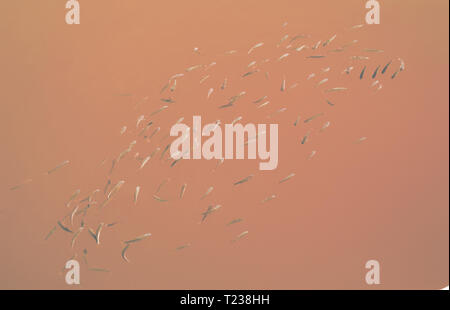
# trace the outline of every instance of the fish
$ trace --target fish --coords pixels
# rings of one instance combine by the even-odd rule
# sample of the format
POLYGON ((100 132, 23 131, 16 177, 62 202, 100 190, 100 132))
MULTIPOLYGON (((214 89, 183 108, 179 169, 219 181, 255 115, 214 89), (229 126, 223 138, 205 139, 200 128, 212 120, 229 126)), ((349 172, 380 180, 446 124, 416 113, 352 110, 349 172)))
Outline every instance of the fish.
POLYGON ((57 221, 57 223, 61 229, 67 232, 72 233, 74 232, 65 226, 59 221, 57 221))
POLYGON ((226 88, 227 84, 227 78, 225 78, 223 82, 224 83, 222 83, 220 88, 223 90, 226 88))
POLYGON ((76 190, 75 190, 73 194, 71 196, 66 204, 66 207, 69 207, 72 201, 80 194, 80 190, 78 189, 76 190))
POLYGON ((123 126, 120 131, 120 135, 122 135, 126 132, 127 128, 127 126, 123 126))
POLYGON ((307 56, 306 58, 315 59, 325 58, 327 56, 321 55, 309 55, 311 56, 307 56))
POLYGON ((143 240, 147 238, 153 234, 150 233, 146 233, 144 234, 139 236, 135 238, 125 241, 124 242, 125 244, 129 244, 138 242, 143 240))
POLYGON ((140 190, 140 186, 136 186, 135 192, 134 195, 134 204, 137 204, 137 201, 140 190))
POLYGON ((233 184, 233 185, 237 185, 247 182, 252 179, 254 175, 250 175, 246 177, 245 178, 238 181, 233 184))
POLYGON ((213 191, 214 187, 213 188, 212 186, 208 188, 204 195, 200 198, 201 200, 205 198, 207 196, 213 191))
POLYGON ((126 256, 126 252, 128 249, 130 245, 131 244, 126 244, 121 253, 122 258, 128 263, 130 262, 128 258, 126 256))
POLYGON ((248 231, 245 231, 241 233, 233 240, 231 241, 234 242, 242 238, 248 234, 248 231))
POLYGON ((54 226, 49 232, 46 236, 44 240, 48 240, 50 237, 54 232, 56 230, 57 226, 54 226))
POLYGON ((209 99, 214 90, 213 88, 210 88, 207 95, 207 99, 209 99))
POLYGON ((326 78, 322 80, 316 85, 319 86, 327 82, 328 80, 328 78, 326 78))
POLYGON ((227 224, 227 226, 231 226, 230 225, 238 223, 243 221, 243 219, 239 218, 235 219, 234 219, 227 224))
POLYGON ((48 171, 47 172, 46 174, 49 175, 54 172, 69 164, 70 162, 67 160, 64 161, 48 171))
POLYGON ((300 117, 299 115, 294 123, 294 126, 298 126, 297 125, 300 119, 300 117))
POLYGON ((290 174, 286 177, 279 181, 279 183, 283 183, 295 176, 295 173, 292 173, 290 174))
POLYGON ((32 182, 32 179, 28 179, 26 180, 20 184, 12 187, 11 186, 10 190, 16 190, 29 183, 32 182))
POLYGON ((280 91, 284 92, 286 89, 286 80, 284 76, 281 84, 281 86, 280 91))
POLYGON ((118 191, 125 182, 125 181, 122 180, 118 182, 108 194, 107 197, 109 199, 118 191))
POLYGON ((142 162, 139 168, 140 169, 142 169, 151 158, 151 156, 147 156, 142 162))
POLYGON ((189 242, 188 244, 182 245, 177 247, 176 250, 181 250, 185 248, 192 246, 191 245, 189 242))
POLYGON ((106 184, 104 188, 104 194, 106 195, 108 189, 111 184, 111 180, 109 179, 108 179, 106 184))
POLYGON ((360 74, 360 79, 363 79, 366 68, 366 67, 365 65, 360 74))
POLYGON ((80 227, 77 232, 73 235, 71 242, 71 248, 73 248, 76 240, 80 233, 82 232, 84 228, 82 227, 80 227))
POLYGON ((289 56, 290 54, 291 53, 286 53, 282 55, 278 58, 278 61, 280 61, 285 58, 289 56))
POLYGON ((242 77, 244 78, 253 74, 259 72, 259 69, 254 70, 250 71, 249 71, 243 74, 242 77))
POLYGON ((312 158, 316 153, 318 151, 313 150, 309 156, 308 155, 308 160, 312 159, 312 158))
POLYGON ((159 184, 155 193, 155 194, 158 193, 159 193, 159 192, 163 186, 169 182, 171 180, 168 178, 164 180, 159 184))
POLYGON ((162 102, 169 103, 175 103, 176 101, 170 98, 162 98, 160 99, 162 102))
POLYGON ((180 191, 180 196, 179 194, 180 199, 182 199, 185 193, 187 186, 186 182, 185 184, 183 184, 180 191))
POLYGON ((276 198, 276 195, 272 195, 262 200, 261 203, 264 203, 272 200, 276 198))
POLYGON ((166 105, 164 106, 163 106, 157 110, 155 111, 150 114, 150 117, 155 115, 164 110, 168 108, 168 106, 166 105))
POLYGON ((380 67, 381 66, 377 66, 373 74, 372 75, 372 79, 375 79, 377 75, 378 71, 380 67))
POLYGON ((265 106, 269 104, 270 102, 271 101, 267 101, 263 103, 256 108, 260 108, 265 106))
POLYGON ((161 202, 168 202, 168 200, 163 199, 156 195, 153 195, 153 197, 156 201, 161 202))
POLYGON ((304 120, 304 123, 307 123, 313 120, 318 117, 323 115, 325 113, 319 113, 317 114, 312 116, 304 120))
POLYGON ((384 51, 380 49, 376 49, 366 48, 362 51, 372 53, 380 53, 384 52, 384 51))
POLYGON ((200 68, 204 65, 192 65, 194 66, 189 67, 184 71, 189 72, 190 72, 200 68))
POLYGON ((328 93, 333 92, 335 92, 344 91, 348 89, 344 87, 333 87, 335 88, 331 88, 324 91, 328 93))
POLYGON ((254 51, 252 50, 254 50, 259 47, 263 46, 264 44, 265 43, 262 42, 258 43, 251 47, 248 52, 248 55, 254 51))
POLYGON ((334 35, 329 39, 323 43, 323 47, 325 47, 331 43, 337 36, 336 34, 334 35))
POLYGON ((233 125, 237 122, 243 119, 242 118, 240 115, 239 117, 235 118, 232 122, 231 124, 233 125))
POLYGON ((384 67, 381 72, 382 74, 386 74, 385 73, 392 62, 392 60, 388 62, 384 67))
POLYGON ((324 130, 330 126, 330 122, 328 120, 322 127, 320 131, 322 132, 324 130))
POLYGON ((209 78, 209 75, 204 76, 202 79, 201 79, 199 83, 201 84, 209 78))
POLYGON ((260 98, 255 101, 252 102, 256 104, 257 104, 261 102, 267 98, 267 96, 264 96, 260 98))
POLYGON ((216 211, 221 208, 221 205, 218 205, 214 206, 208 206, 207 210, 201 214, 203 216, 201 222, 203 222, 209 214, 210 214, 216 211))

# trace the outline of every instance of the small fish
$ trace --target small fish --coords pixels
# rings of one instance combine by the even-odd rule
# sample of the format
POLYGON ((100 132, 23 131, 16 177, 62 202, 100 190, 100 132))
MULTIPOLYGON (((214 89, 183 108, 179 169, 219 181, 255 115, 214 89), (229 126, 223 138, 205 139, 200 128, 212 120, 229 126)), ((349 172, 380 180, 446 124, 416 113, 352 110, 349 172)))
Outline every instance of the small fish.
POLYGON ((209 99, 214 90, 213 88, 210 88, 207 95, 207 99, 209 99))
POLYGON ((285 76, 282 81, 280 91, 283 92, 286 90, 286 81, 285 76))
POLYGON ((328 120, 322 127, 320 131, 322 132, 324 130, 330 126, 330 122, 328 120))
POLYGON ((200 68, 204 65, 195 65, 193 66, 192 66, 186 69, 186 72, 190 72, 200 68))
POLYGON ((129 244, 141 241, 147 238, 153 234, 150 233, 146 233, 142 235, 130 240, 124 241, 125 244, 129 244))
POLYGON ((73 231, 66 227, 59 221, 57 221, 57 223, 60 227, 61 229, 67 232, 72 233, 73 233, 73 231))
POLYGON ((271 101, 267 101, 263 103, 257 107, 258 109, 263 107, 269 104, 270 102, 271 101))
POLYGON ((381 72, 382 74, 386 74, 385 73, 392 62, 392 60, 388 62, 384 67, 381 72))
POLYGON ((120 135, 122 135, 126 132, 127 128, 127 126, 123 126, 120 131, 120 135))
POLYGON ((368 139, 366 138, 368 137, 362 137, 360 138, 354 143, 358 144, 368 139))
POLYGON ((12 187, 11 186, 10 190, 16 190, 29 183, 32 182, 32 179, 28 179, 26 180, 20 184, 12 187))
POLYGON ((227 84, 227 78, 225 78, 223 82, 224 83, 222 83, 220 88, 223 90, 226 88, 227 84))
POLYGON ((191 245, 189 242, 188 244, 182 245, 177 247, 176 250, 181 250, 191 246, 191 245))
POLYGON ((276 195, 272 195, 268 197, 264 199, 263 199, 261 203, 265 203, 272 200, 276 198, 276 195))
POLYGON ((201 200, 205 198, 207 196, 213 191, 214 187, 213 188, 212 186, 208 188, 204 195, 200 198, 201 200))
POLYGON ((68 160, 66 160, 47 172, 47 175, 49 175, 54 172, 65 166, 70 163, 68 160))
POLYGON ((328 100, 326 100, 327 104, 331 106, 334 106, 334 104, 328 100))
POLYGON ((142 169, 151 158, 151 156, 147 156, 142 162, 139 168, 140 169, 142 169))
POLYGON ((180 192, 180 199, 182 199, 185 193, 187 186, 186 182, 185 184, 182 185, 180 192))
POLYGON ((290 54, 291 53, 286 53, 282 55, 278 58, 278 61, 280 61, 289 56, 290 54))
POLYGON ((251 47, 248 52, 248 55, 253 52, 253 50, 264 45, 264 44, 265 43, 262 42, 258 43, 251 47))
POLYGON ((297 125, 300 119, 300 117, 299 115, 294 123, 294 126, 298 126, 297 125))
POLYGON ((126 256, 126 252, 128 249, 130 245, 131 244, 126 244, 126 245, 123 249, 121 253, 122 258, 128 263, 130 262, 126 256))
POLYGON ((164 106, 163 106, 157 110, 155 111, 150 114, 150 117, 155 115, 160 112, 168 108, 168 106, 166 105, 164 106))
POLYGON ((49 237, 53 234, 57 227, 55 225, 49 232, 46 236, 44 240, 48 240, 49 237))
POLYGON ((168 200, 163 199, 156 195, 153 195, 153 197, 156 201, 161 202, 167 202, 168 200))
POLYGON ((247 182, 253 178, 253 175, 250 175, 246 177, 245 178, 238 181, 233 184, 233 185, 237 185, 247 182))
POLYGON ((209 75, 204 76, 202 79, 201 79, 199 83, 201 84, 206 81, 209 77, 209 75))
POLYGON ((310 117, 305 120, 304 119, 304 123, 307 123, 313 120, 318 117, 323 115, 325 113, 320 113, 315 115, 314 115, 310 117))
POLYGON ((160 99, 162 102, 169 103, 175 103, 176 101, 170 98, 162 98, 160 99))
POLYGON ((364 78, 364 74, 366 69, 366 67, 365 65, 360 74, 360 79, 363 79, 364 78))
POLYGON ((333 87, 335 88, 328 89, 324 92, 330 93, 331 92, 335 92, 344 91, 348 89, 344 87, 333 87))
POLYGON ((302 145, 306 143, 309 137, 310 132, 309 134, 309 132, 302 138, 301 143, 302 145))
POLYGON ((76 190, 75 190, 73 194, 70 197, 67 203, 66 202, 66 207, 69 207, 72 201, 80 194, 80 190, 78 189, 76 190))
POLYGON ((140 186, 136 186, 135 192, 134 195, 134 204, 137 204, 137 201, 140 190, 140 186))
POLYGON ((381 53, 385 51, 378 49, 374 49, 366 48, 362 51, 366 52, 375 53, 381 53))
POLYGON ((244 78, 253 74, 259 72, 259 69, 255 69, 257 70, 253 70, 245 73, 241 76, 244 78))
POLYGON ((248 234, 248 231, 245 231, 241 233, 233 240, 231 241, 234 242, 242 238, 248 234))
POLYGON ((380 67, 381 66, 377 66, 373 74, 372 75, 372 79, 375 79, 377 75, 378 71, 380 67))
POLYGON ((351 56, 350 59, 353 60, 369 60, 369 57, 365 56, 351 56))
POLYGON ((323 47, 325 47, 331 43, 337 36, 336 34, 334 35, 329 39, 323 43, 323 47))
POLYGON ((315 59, 325 58, 327 56, 321 55, 309 55, 311 56, 307 56, 306 58, 315 59))
POLYGON ((227 224, 227 226, 231 226, 230 225, 238 223, 243 221, 243 219, 239 218, 238 219, 234 219, 227 224))
POLYGON ((328 80, 328 78, 326 78, 322 80, 316 85, 319 86, 327 82, 328 80))
POLYGON ((253 102, 253 103, 257 104, 261 102, 267 98, 267 96, 264 96, 260 98, 253 102))
POLYGON ((71 248, 73 248, 76 240, 80 233, 82 232, 84 228, 82 227, 80 227, 77 232, 73 235, 71 242, 71 248))
POLYGON ((290 174, 286 177, 279 181, 279 183, 281 183, 285 182, 295 176, 295 173, 292 173, 290 174))
POLYGON ((242 118, 240 115, 239 117, 235 118, 232 122, 231 124, 233 125, 237 122, 243 119, 242 118))
POLYGON ((109 199, 118 191, 125 182, 125 181, 122 180, 118 182, 108 194, 107 197, 109 199))
POLYGON ((214 206, 208 206, 207 210, 201 214, 203 216, 201 222, 203 222, 209 214, 210 214, 216 211, 221 208, 221 205, 218 205, 214 206))
POLYGON ((308 160, 313 159, 311 158, 315 156, 314 155, 316 154, 316 152, 314 149, 308 157, 308 160))

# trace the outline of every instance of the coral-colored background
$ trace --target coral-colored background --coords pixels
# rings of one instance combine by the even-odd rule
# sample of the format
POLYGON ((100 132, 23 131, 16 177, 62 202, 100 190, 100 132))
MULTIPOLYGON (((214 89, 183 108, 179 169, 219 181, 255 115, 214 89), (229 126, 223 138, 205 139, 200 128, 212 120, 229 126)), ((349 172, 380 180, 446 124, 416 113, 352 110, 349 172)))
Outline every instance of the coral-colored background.
MULTIPOLYGON (((0 2, 0 103, 0 131, 2 139, 0 191, 0 289, 67 289, 62 266, 75 253, 87 247, 89 264, 108 269, 109 273, 91 272, 81 264, 81 288, 100 289, 368 289, 437 289, 448 285, 449 264, 448 85, 448 1, 381 1, 381 24, 359 30, 359 47, 380 48, 386 52, 375 56, 371 66, 402 56, 407 68, 394 80, 387 79, 377 94, 357 78, 357 71, 345 83, 353 93, 335 95, 335 107, 327 106, 305 79, 311 62, 302 61, 274 66, 269 81, 256 76, 246 84, 239 77, 251 59, 244 54, 254 44, 263 40, 269 58, 281 55, 275 46, 284 34, 306 33, 323 40, 365 21, 364 1, 253 1, 195 0, 191 1, 81 0, 81 25, 65 25, 65 0, 11 1, 0 2), (217 162, 195 161, 181 162, 171 170, 157 158, 139 173, 130 155, 113 174, 114 181, 127 180, 117 197, 101 212, 95 209, 87 224, 94 228, 100 221, 120 223, 102 233, 102 243, 97 247, 86 231, 71 250, 69 234, 59 230, 46 242, 43 237, 69 209, 64 206, 73 191, 80 188, 84 196, 94 188, 103 188, 111 161, 133 140, 131 131, 120 137, 119 130, 124 124, 133 131, 137 117, 160 108, 159 92, 168 77, 194 64, 214 61, 217 55, 233 48, 240 52, 236 60, 223 60, 208 83, 220 85, 225 73, 238 72, 234 80, 229 77, 230 90, 225 99, 245 89, 249 94, 238 106, 220 112, 217 108, 226 99, 206 101, 207 86, 199 88, 200 75, 180 83, 175 104, 157 116, 164 133, 182 115, 188 124, 193 114, 202 115, 205 123, 220 118, 225 123, 242 114, 244 123, 280 123, 279 168, 269 172, 258 171, 256 161, 229 161, 212 173, 217 162), (299 142, 307 126, 292 126, 298 113, 304 118, 320 111, 325 113, 315 127, 330 119, 332 126, 303 146, 299 142), (381 264, 381 286, 369 287, 364 282, 366 260, 377 259, 381 264), (129 250, 129 265, 120 258, 121 241, 148 232, 154 235, 129 250), (171 200, 166 206, 150 198, 168 170, 173 176, 160 193, 171 200), (301 83, 283 98, 279 90, 282 74, 301 83), (256 110, 251 102, 258 94, 274 98, 266 111, 256 110), (224 206, 200 225, 200 213, 215 202, 224 206), (46 177, 43 173, 67 158, 71 164, 46 177), (136 206, 131 202, 135 185, 142 185, 141 198, 136 206), (184 200, 174 199, 183 181, 189 184, 184 200), (232 183, 250 174, 256 174, 252 181, 235 188, 232 183), (9 188, 29 177, 34 181, 15 192, 9 188), (289 110, 268 120, 265 116, 284 106, 289 110), (209 186, 216 187, 211 196, 201 202, 200 197, 209 186), (234 244, 229 241, 246 229, 250 233, 234 244), (277 199, 262 205, 259 201, 276 192, 277 199), (297 175, 282 185, 277 182, 293 171, 297 175), (245 221, 228 227, 224 224, 240 216, 245 221), (190 242, 190 247, 176 252, 175 247, 190 242), (313 149, 318 151, 312 160, 304 160, 313 149), (359 145, 353 142, 364 135, 369 138, 359 145), (198 45, 203 55, 191 52, 198 45), (149 100, 135 107, 147 95, 149 100)), ((337 79, 347 61, 330 60, 337 79)), ((348 33, 340 43, 354 39, 348 33)), ((153 151, 153 146, 140 153, 153 151)))

